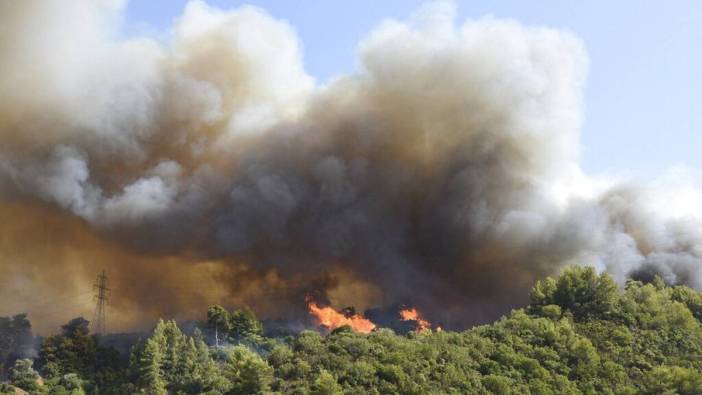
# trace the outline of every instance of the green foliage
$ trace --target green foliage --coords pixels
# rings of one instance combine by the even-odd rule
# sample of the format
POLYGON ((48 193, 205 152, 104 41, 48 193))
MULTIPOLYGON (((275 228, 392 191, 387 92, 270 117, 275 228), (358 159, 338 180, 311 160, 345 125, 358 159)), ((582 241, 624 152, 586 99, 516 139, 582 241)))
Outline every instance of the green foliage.
POLYGON ((31 330, 31 325, 25 313, 11 317, 0 317, 0 377, 4 377, 7 369, 13 365, 17 359, 29 357, 29 351, 33 345, 34 339, 31 330))
POLYGON ((644 393, 651 394, 670 394, 689 395, 702 394, 702 374, 699 369, 695 369, 680 367, 659 366, 654 368, 646 377, 647 386, 644 393))
MULTIPOLYGON (((174 321, 159 321, 150 336, 132 349, 128 370, 109 363, 115 356, 97 344, 97 339, 88 335, 86 321, 78 319, 64 326, 61 334, 47 338, 40 349, 40 365, 47 381, 40 389, 30 360, 20 360, 12 372, 13 382, 37 393, 62 394, 251 394, 266 393, 289 394, 629 394, 702 394, 702 294, 688 287, 668 287, 659 278, 648 284, 630 280, 621 291, 607 274, 597 274, 592 268, 570 267, 557 278, 547 278, 536 283, 531 293, 531 303, 523 309, 517 309, 496 322, 461 332, 413 332, 403 336, 382 328, 369 334, 359 334, 344 326, 324 336, 315 331, 304 331, 288 339, 264 338, 260 322, 248 308, 230 312, 218 306, 209 307, 206 331, 216 328, 221 341, 219 347, 208 346, 202 333, 196 329, 191 337, 183 333, 174 321)), ((0 392, 12 389, 6 385, 0 392)))
POLYGON ((693 315, 697 320, 702 321, 702 293, 697 292, 692 289, 685 286, 677 286, 672 289, 671 294, 672 300, 682 303, 690 310, 693 315))
POLYGON ((231 313, 222 307, 217 305, 213 305, 208 308, 207 315, 207 327, 210 332, 225 342, 233 344, 243 342, 258 346, 262 345, 266 342, 263 338, 263 326, 256 316, 254 312, 247 307, 237 310, 231 313))
POLYGON ((48 395, 85 395, 86 393, 84 388, 85 382, 75 373, 64 375, 64 376, 58 379, 53 380, 48 383, 49 387, 48 395))
POLYGON ((130 358, 130 368, 132 372, 132 380, 137 389, 143 393, 150 394, 183 393, 198 393, 216 390, 226 390, 230 385, 223 378, 210 354, 209 350, 200 333, 196 332, 193 337, 185 336, 174 321, 165 322, 161 319, 148 339, 135 347, 130 358))
POLYGON ((569 310, 577 320, 595 316, 605 316, 612 312, 617 302, 618 291, 617 286, 613 279, 606 273, 597 275, 593 267, 572 266, 565 269, 557 280, 550 278, 537 282, 531 293, 532 308, 537 310, 549 305, 557 305, 563 310, 569 310))
POLYGON ((230 337, 237 339, 253 338, 263 336, 263 326, 256 316, 254 312, 247 307, 245 307, 232 313, 231 318, 231 324, 230 337))
POLYGON ((255 394, 262 393, 270 388, 273 377, 273 369, 255 352, 242 345, 238 345, 228 349, 226 353, 226 359, 223 368, 224 376, 231 382, 232 386, 228 394, 255 394))
POLYGON ((119 391, 114 391, 125 379, 124 367, 119 358, 119 353, 111 348, 101 347, 97 337, 90 335, 89 330, 89 322, 81 317, 72 320, 62 327, 61 333, 45 339, 41 345, 37 365, 43 377, 49 382, 58 385, 64 376, 70 374, 76 374, 85 381, 83 387, 103 393, 119 393, 119 391))
POLYGON ((224 336, 228 335, 232 329, 232 319, 231 315, 227 310, 222 307, 217 305, 213 305, 208 308, 207 313, 207 320, 208 328, 214 331, 216 330, 224 336))
POLYGON ((338 384, 336 379, 328 372, 326 370, 322 370, 317 378, 314 382, 312 388, 311 395, 339 395, 343 394, 342 387, 338 384))
POLYGON ((15 387, 7 383, 0 383, 0 395, 16 395, 15 387))
MULTIPOLYGON (((133 383, 142 393, 154 395, 166 393, 165 382, 161 376, 161 368, 163 356, 159 342, 155 335, 144 343, 137 345, 132 352, 130 359, 130 367, 132 371, 133 383)), ((161 326, 162 320, 159 324, 161 326)))
POLYGON ((40 350, 39 366, 42 373, 45 377, 50 378, 59 377, 68 373, 77 373, 81 375, 86 376, 92 373, 97 347, 95 338, 89 335, 89 322, 82 318, 75 318, 62 327, 62 333, 45 339, 40 350))
POLYGON ((11 384, 28 392, 35 393, 40 390, 39 379, 39 374, 32 368, 33 362, 29 359, 18 359, 15 363, 10 372, 11 384))

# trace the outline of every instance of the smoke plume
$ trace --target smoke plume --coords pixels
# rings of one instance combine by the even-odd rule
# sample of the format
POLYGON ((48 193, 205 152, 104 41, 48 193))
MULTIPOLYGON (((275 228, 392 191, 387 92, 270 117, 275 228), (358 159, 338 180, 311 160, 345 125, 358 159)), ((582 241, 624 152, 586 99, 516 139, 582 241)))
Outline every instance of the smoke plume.
POLYGON ((0 2, 0 290, 0 314, 27 311, 40 328, 50 328, 78 313, 90 317, 92 281, 105 268, 112 286, 107 328, 118 330, 148 325, 155 316, 186 318, 200 315, 208 304, 249 305, 262 317, 292 321, 306 317, 305 295, 311 294, 338 307, 377 308, 400 305, 417 306, 432 321, 453 329, 489 320, 524 302, 532 282, 569 264, 593 265, 612 274, 622 284, 627 278, 660 275, 668 282, 702 287, 702 231, 694 229, 702 215, 687 208, 702 195, 694 184, 674 190, 665 185, 605 181, 583 174, 578 164, 581 97, 588 62, 582 43, 570 33, 486 17, 456 25, 451 3, 429 3, 407 21, 386 20, 358 44, 359 69, 321 86, 304 71, 301 46, 292 27, 251 6, 225 11, 191 0, 166 37, 123 37, 120 31, 121 0, 25 0, 0 2))

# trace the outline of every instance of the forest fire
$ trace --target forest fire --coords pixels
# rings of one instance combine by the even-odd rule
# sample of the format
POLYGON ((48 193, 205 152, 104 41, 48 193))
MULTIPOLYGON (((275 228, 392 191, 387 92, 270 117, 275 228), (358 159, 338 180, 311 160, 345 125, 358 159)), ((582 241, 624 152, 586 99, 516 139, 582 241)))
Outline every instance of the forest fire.
POLYGON ((375 324, 361 315, 357 314, 344 314, 329 306, 325 307, 320 307, 312 298, 306 298, 310 314, 314 316, 320 325, 330 330, 333 330, 342 326, 347 325, 351 327, 353 331, 361 333, 369 333, 376 328, 375 324))
MULTIPOLYGON (((420 332, 426 329, 431 329, 431 323, 423 318, 416 308, 402 309, 399 314, 402 321, 415 321, 417 325, 415 331, 420 332)), ((441 327, 437 327, 437 331, 442 331, 441 327)))

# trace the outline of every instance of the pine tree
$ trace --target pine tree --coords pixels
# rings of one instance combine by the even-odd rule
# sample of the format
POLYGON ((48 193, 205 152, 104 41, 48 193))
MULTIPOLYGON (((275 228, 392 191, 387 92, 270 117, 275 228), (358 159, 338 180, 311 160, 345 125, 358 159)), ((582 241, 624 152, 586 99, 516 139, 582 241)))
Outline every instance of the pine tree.
POLYGON ((163 335, 163 340, 159 339, 161 346, 161 352, 163 357, 161 365, 161 369, 162 375, 166 383, 172 383, 178 386, 183 378, 182 376, 186 373, 184 367, 187 362, 183 360, 184 356, 183 353, 185 346, 185 336, 180 330, 175 322, 171 320, 162 325, 162 331, 159 330, 159 336, 163 335))
POLYGON ((225 377, 231 381, 232 387, 230 394, 256 394, 266 391, 269 387, 273 378, 273 369, 257 354, 246 347, 239 345, 227 350, 227 358, 223 368, 225 377))
POLYGON ((257 339, 263 335, 263 325, 258 319, 253 311, 247 307, 241 309, 234 312, 231 316, 231 327, 230 336, 236 339, 257 339))
POLYGON ((137 346, 133 351, 130 359, 130 365, 133 372, 134 381, 141 394, 156 395, 166 394, 166 384, 161 376, 161 368, 162 354, 158 341, 153 336, 145 342, 137 346))
POLYGON ((202 391, 212 391, 225 392, 231 387, 231 383, 223 376, 217 364, 212 357, 209 348, 205 342, 200 330, 196 328, 192 339, 194 343, 196 352, 195 357, 195 364, 197 368, 197 373, 202 391))
POLYGON ((227 336, 232 329, 231 324, 231 315, 227 310, 222 307, 218 305, 213 305, 208 308, 207 313, 207 327, 213 335, 215 332, 220 336, 227 336))

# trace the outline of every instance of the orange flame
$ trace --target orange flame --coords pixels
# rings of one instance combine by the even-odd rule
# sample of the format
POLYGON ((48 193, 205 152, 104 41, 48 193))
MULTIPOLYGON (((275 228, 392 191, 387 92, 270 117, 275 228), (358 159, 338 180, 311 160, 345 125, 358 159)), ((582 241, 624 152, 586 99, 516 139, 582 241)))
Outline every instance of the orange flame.
MULTIPOLYGON (((416 308, 405 309, 400 311, 400 316, 402 321, 415 321, 417 325, 416 332, 420 332, 426 329, 431 329, 431 323, 423 318, 422 316, 416 308)), ((441 331, 441 327, 437 327, 437 331, 441 331)))
POLYGON ((314 316, 321 325, 331 330, 347 325, 351 327, 353 331, 361 333, 369 333, 375 329, 376 325, 369 320, 358 314, 347 316, 335 310, 331 307, 320 307, 315 301, 308 297, 307 302, 310 314, 314 316))

